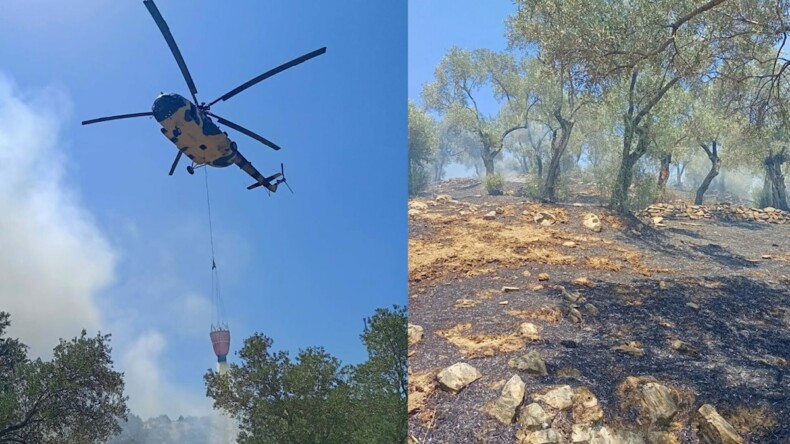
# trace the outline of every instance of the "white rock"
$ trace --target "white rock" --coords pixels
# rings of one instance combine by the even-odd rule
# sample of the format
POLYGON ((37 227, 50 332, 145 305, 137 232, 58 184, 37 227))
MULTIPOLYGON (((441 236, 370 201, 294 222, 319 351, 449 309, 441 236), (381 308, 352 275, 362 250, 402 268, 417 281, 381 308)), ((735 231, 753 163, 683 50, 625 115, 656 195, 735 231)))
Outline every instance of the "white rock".
POLYGON ((482 377, 482 375, 477 369, 466 363, 460 362, 448 367, 439 372, 436 379, 443 388, 452 392, 457 393, 473 382, 482 377))

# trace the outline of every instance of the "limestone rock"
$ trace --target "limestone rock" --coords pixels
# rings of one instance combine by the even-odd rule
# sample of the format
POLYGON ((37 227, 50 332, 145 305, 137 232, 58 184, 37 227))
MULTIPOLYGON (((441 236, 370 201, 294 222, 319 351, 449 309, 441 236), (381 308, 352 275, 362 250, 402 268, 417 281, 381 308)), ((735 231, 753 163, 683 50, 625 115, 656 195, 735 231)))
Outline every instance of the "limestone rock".
POLYGON ((698 355, 700 351, 693 346, 685 342, 675 338, 676 339, 670 339, 670 344, 673 349, 685 354, 698 355))
POLYGON ((490 412, 495 418, 505 425, 509 425, 512 423, 516 413, 516 409, 520 406, 524 398, 525 392, 525 384, 521 378, 517 375, 513 375, 503 387, 501 395, 492 406, 490 412))
POLYGON ((597 316, 599 314, 599 310, 596 306, 591 303, 588 303, 584 305, 584 309, 588 312, 587 313, 593 316, 597 316))
POLYGON ((460 362, 448 367, 439 372, 437 376, 437 380, 442 388, 450 391, 456 394, 473 382, 482 377, 482 375, 477 369, 466 363, 460 362))
POLYGON ((633 356, 640 357, 644 355, 644 351, 639 343, 632 341, 625 344, 613 347, 612 346, 612 351, 614 351, 629 354, 633 356))
POLYGON ((531 431, 541 430, 548 427, 552 420, 552 416, 545 411, 539 404, 533 402, 521 410, 518 421, 524 429, 531 431))
POLYGON ((591 213, 587 213, 583 219, 583 225, 587 228, 595 232, 600 232, 602 228, 601 222, 597 215, 591 213))
POLYGON ((643 418, 643 423, 649 423, 654 427, 660 427, 667 426, 677 413, 678 409, 677 403, 679 396, 676 391, 656 382, 654 378, 644 377, 628 376, 621 387, 625 402, 632 406, 638 407, 640 416, 643 418))
POLYGON ((565 444, 566 441, 562 433, 551 428, 543 430, 527 433, 521 432, 517 434, 517 442, 523 444, 565 444))
POLYGON ((545 364, 537 351, 533 350, 525 355, 515 358, 511 358, 508 362, 508 366, 520 370, 525 371, 526 373, 546 376, 547 372, 545 364))
POLYGON ((601 421, 603 417, 603 411, 595 395, 587 387, 578 387, 573 390, 573 408, 572 410, 574 422, 578 424, 592 424, 601 421))
POLYGON ((648 442, 651 444, 681 444, 677 437, 673 434, 669 432, 653 431, 648 434, 648 442))
POLYGON ((604 427, 593 427, 581 424, 575 424, 572 428, 572 440, 573 444, 645 444, 644 439, 639 435, 635 433, 627 431, 619 431, 604 427))
POLYGON ((534 324, 529 322, 525 322, 519 325, 519 333, 523 336, 531 340, 536 341, 540 339, 538 327, 534 324))
POLYGON ((496 217, 496 213, 495 211, 491 211, 482 217, 485 219, 488 220, 494 220, 496 217))
POLYGON ((652 424, 657 425, 668 425, 671 420, 677 412, 678 408, 676 403, 669 388, 658 383, 648 382, 641 387, 643 404, 652 424))
POLYGON ((544 272, 545 273, 542 273, 538 274, 538 280, 541 281, 548 281, 550 278, 549 274, 544 272))
POLYGON ((709 404, 705 404, 698 410, 701 436, 701 442, 707 444, 743 444, 744 440, 736 431, 732 425, 719 415, 714 406, 709 404))
POLYGON ((422 339, 423 335, 423 327, 418 325, 409 323, 408 326, 408 344, 413 345, 417 343, 422 339))
POLYGON ((556 217, 552 214, 548 212, 543 211, 534 213, 533 220, 537 223, 544 226, 548 226, 553 225, 556 221, 556 217))
POLYGON ((583 320, 581 313, 575 306, 571 306, 568 310, 568 316, 572 323, 581 323, 583 320))
POLYGON ((443 195, 438 195, 435 200, 438 202, 452 202, 453 200, 452 196, 445 194, 441 194, 443 195))
POLYGON ((533 394, 531 398, 535 401, 541 401, 551 406, 560 410, 564 410, 573 406, 573 391, 569 385, 563 385, 548 390, 541 394, 533 394))
POLYGON ((570 302, 576 303, 577 302, 581 299, 582 299, 582 295, 578 292, 574 292, 572 293, 568 291, 567 290, 564 286, 559 286, 555 287, 558 288, 561 292, 563 298, 570 302))
POLYGON ((429 208, 428 207, 427 203, 418 201, 413 201, 408 204, 408 208, 411 210, 411 209, 421 211, 427 210, 429 208))

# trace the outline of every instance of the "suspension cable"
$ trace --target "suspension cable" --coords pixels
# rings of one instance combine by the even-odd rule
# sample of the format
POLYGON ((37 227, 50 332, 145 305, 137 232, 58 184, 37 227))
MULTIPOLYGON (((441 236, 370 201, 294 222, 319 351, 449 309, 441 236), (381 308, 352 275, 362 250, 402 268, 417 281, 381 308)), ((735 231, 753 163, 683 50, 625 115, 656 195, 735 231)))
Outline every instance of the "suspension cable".
POLYGON ((213 236, 213 227, 211 213, 210 196, 208 182, 208 173, 207 168, 204 168, 204 173, 207 204, 209 228, 212 263, 212 286, 211 290, 213 294, 213 298, 215 310, 215 320, 218 328, 223 328, 222 324, 224 316, 219 281, 219 277, 215 257, 215 250, 213 236))

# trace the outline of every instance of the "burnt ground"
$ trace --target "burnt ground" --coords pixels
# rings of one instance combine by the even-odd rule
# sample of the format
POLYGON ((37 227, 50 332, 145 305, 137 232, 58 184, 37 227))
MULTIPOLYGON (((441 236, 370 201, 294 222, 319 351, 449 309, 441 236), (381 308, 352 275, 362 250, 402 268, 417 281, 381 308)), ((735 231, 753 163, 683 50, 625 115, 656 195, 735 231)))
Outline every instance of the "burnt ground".
POLYGON ((518 373, 526 383, 527 395, 559 383, 587 387, 596 395, 604 411, 604 423, 628 430, 647 431, 638 421, 638 410, 626 402, 619 388, 627 376, 650 376, 682 394, 680 410, 668 429, 681 443, 697 443, 695 412, 702 404, 711 403, 750 443, 790 443, 790 376, 786 375, 790 358, 790 225, 723 222, 715 220, 665 221, 666 227, 651 227, 634 218, 620 217, 594 204, 541 204, 510 196, 489 196, 474 182, 446 182, 410 202, 409 231, 409 323, 424 327, 424 338, 409 349, 410 386, 409 417, 411 443, 513 443, 519 426, 503 426, 480 409, 500 395, 502 384, 517 371, 507 366, 509 359, 537 349, 547 364, 548 377, 518 373), (482 377, 455 396, 436 387, 434 373, 457 362, 467 362, 482 372, 482 377), (580 293, 601 311, 596 317, 583 311, 583 323, 570 322, 566 302, 556 284, 580 293), (527 321, 539 326, 539 340, 529 340, 518 334, 520 324, 527 321), (581 224, 585 213, 598 214, 604 227, 598 234, 581 224), (612 347, 635 341, 645 354, 641 357, 612 351, 612 347), (545 227, 534 222, 532 213, 546 210, 557 218, 557 223, 545 227), (700 351, 696 354, 681 353, 671 346, 671 339, 680 339, 700 351), (493 221, 482 216, 498 207, 500 212, 493 221), (450 195, 455 201, 435 200, 438 194, 450 195), (501 292, 503 286, 519 287, 519 291, 501 292), (548 273, 549 280, 539 281, 539 273, 548 273))

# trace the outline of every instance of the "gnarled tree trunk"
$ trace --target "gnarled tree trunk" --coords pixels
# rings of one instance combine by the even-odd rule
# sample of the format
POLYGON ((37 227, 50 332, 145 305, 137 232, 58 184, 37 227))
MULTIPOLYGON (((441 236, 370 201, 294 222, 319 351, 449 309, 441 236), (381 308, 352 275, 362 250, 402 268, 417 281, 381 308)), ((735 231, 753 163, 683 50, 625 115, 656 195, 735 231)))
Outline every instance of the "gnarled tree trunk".
POLYGON ((544 189, 544 197, 550 201, 556 200, 556 187, 560 172, 560 161, 567 147, 573 126, 573 121, 566 119, 560 114, 559 108, 555 113, 555 117, 561 126, 552 132, 551 147, 551 157, 548 168, 544 189))
POLYGON ((626 122, 626 129, 623 140, 623 155, 614 189, 610 206, 615 210, 621 213, 626 213, 628 210, 628 193, 633 177, 633 168, 637 162, 647 150, 649 137, 647 128, 635 126, 633 120, 626 122), (633 151, 630 150, 635 138, 636 140, 636 149, 633 151))
POLYGON ((781 151, 775 154, 770 153, 764 162, 766 169, 766 177, 771 181, 771 194, 772 206, 786 211, 790 211, 787 200, 787 194, 784 179, 781 168, 782 164, 787 162, 786 147, 783 147, 781 151))
POLYGON ((695 205, 702 205, 704 199, 704 195, 713 179, 719 174, 721 163, 721 161, 717 154, 717 142, 713 141, 710 148, 705 144, 699 144, 705 151, 711 162, 711 168, 707 175, 697 190, 695 198, 695 205))
POLYGON ((685 163, 680 163, 676 165, 676 187, 680 189, 680 188, 684 187, 683 186, 682 178, 686 168, 687 164, 687 162, 683 162, 685 163))
POLYGON ((658 188, 659 192, 657 198, 657 202, 662 202, 665 200, 666 186, 669 180, 671 159, 671 153, 666 153, 661 159, 661 164, 659 173, 658 184, 658 188))

